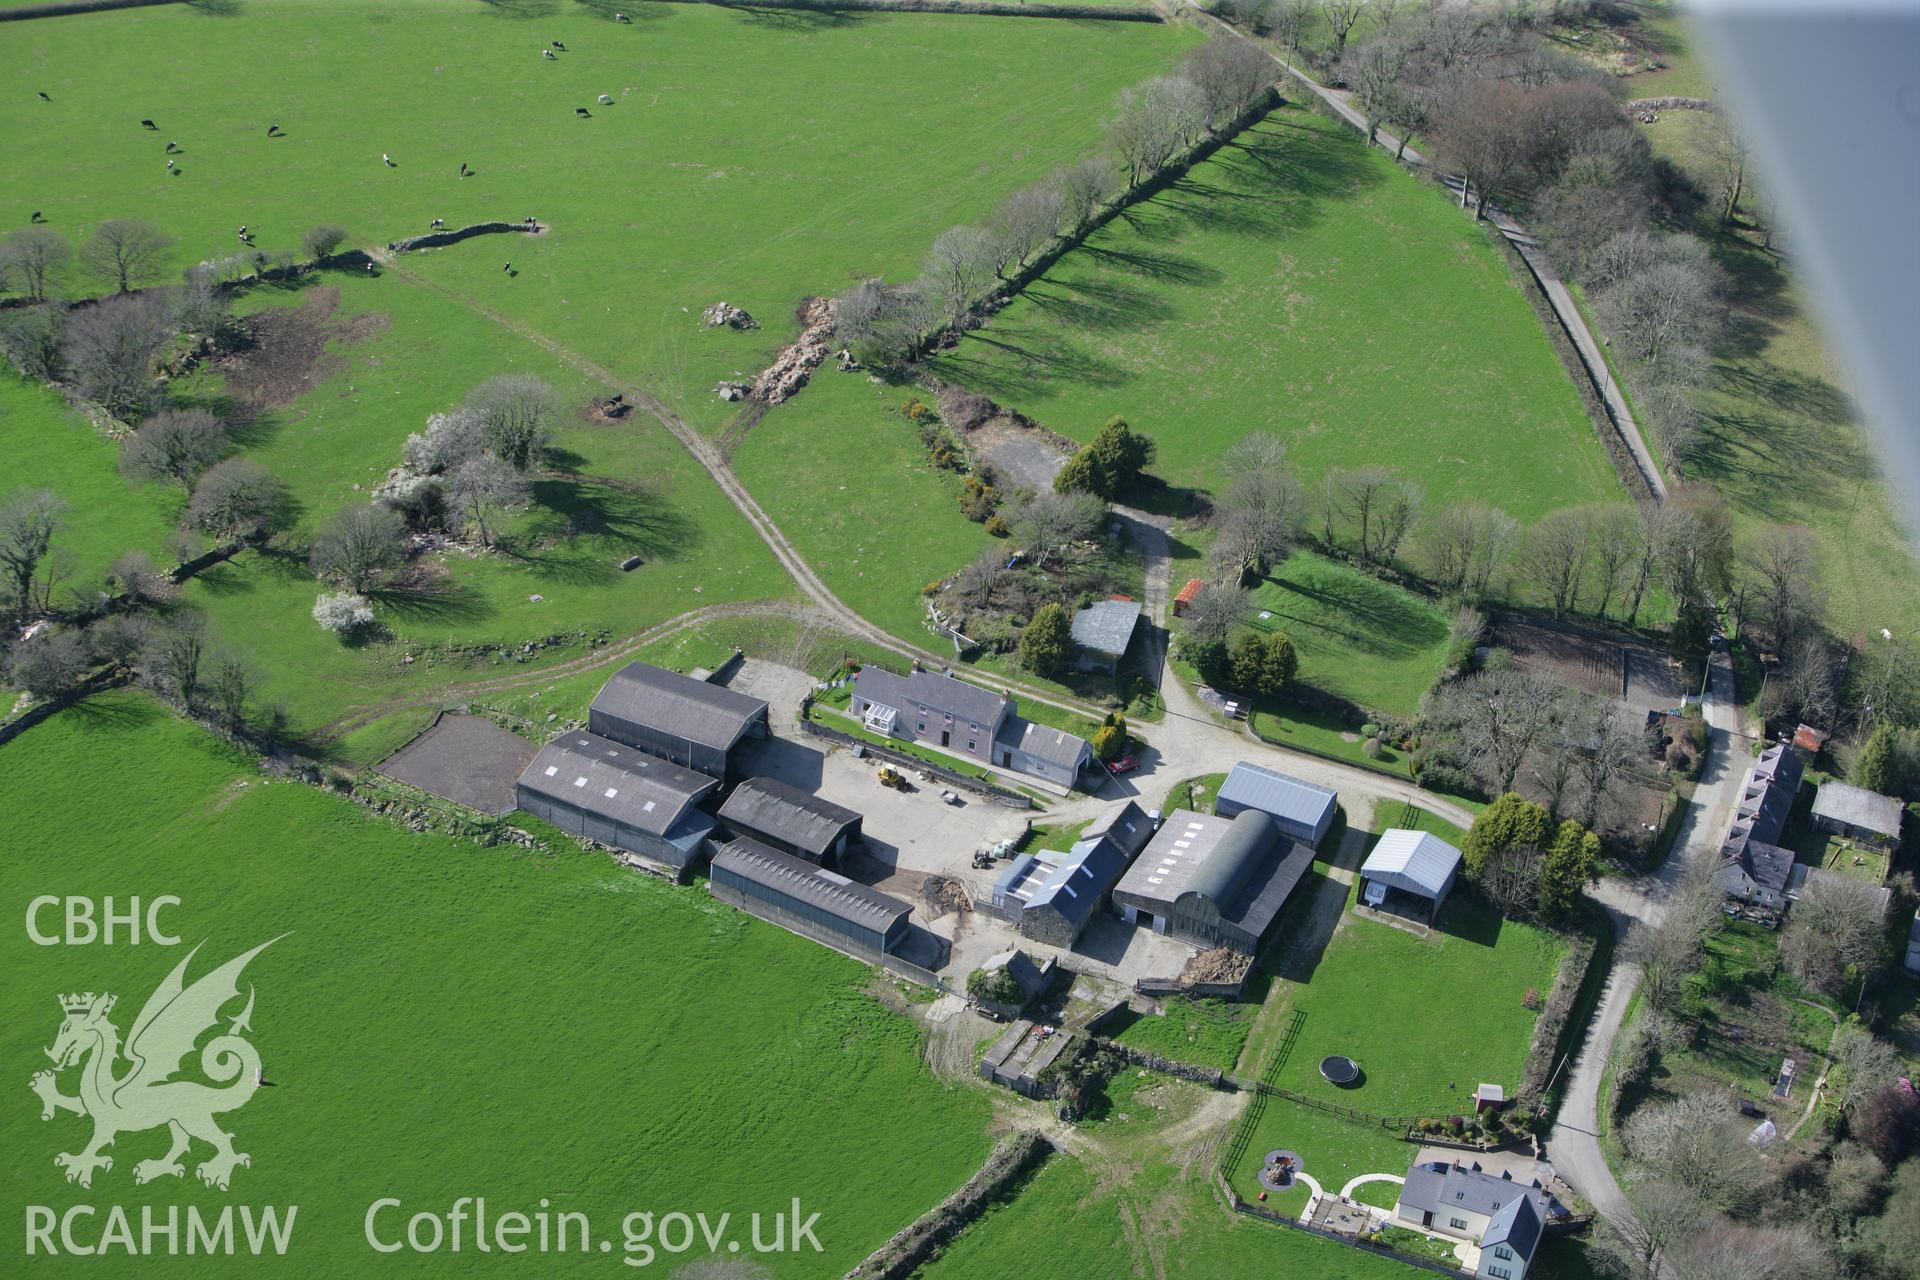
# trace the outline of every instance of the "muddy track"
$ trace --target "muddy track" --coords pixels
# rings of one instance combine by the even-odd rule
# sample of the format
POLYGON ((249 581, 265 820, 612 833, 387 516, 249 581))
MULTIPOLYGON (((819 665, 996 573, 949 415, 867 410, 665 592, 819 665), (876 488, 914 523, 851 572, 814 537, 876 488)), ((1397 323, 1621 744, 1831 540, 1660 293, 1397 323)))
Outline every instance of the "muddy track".
POLYGON ((709 606, 678 615, 609 645, 561 663, 525 670, 516 674, 442 686, 426 696, 396 698, 375 706, 361 708, 320 727, 313 735, 317 741, 330 742, 396 712, 496 693, 577 674, 632 656, 644 647, 700 624, 722 618, 762 616, 790 618, 802 622, 822 622, 820 614, 807 605, 778 602, 744 602, 709 606))
MULTIPOLYGON (((703 468, 764 541, 784 569, 836 629, 892 653, 938 667, 949 664, 951 658, 902 641, 874 625, 838 599, 812 569, 732 471, 722 451, 647 390, 493 307, 404 267, 382 249, 367 252, 398 278, 452 300, 531 342, 605 386, 622 392, 669 431, 703 468)), ((1089 704, 1044 692, 1003 677, 995 681, 1023 697, 1098 719, 1103 713, 1089 704)))

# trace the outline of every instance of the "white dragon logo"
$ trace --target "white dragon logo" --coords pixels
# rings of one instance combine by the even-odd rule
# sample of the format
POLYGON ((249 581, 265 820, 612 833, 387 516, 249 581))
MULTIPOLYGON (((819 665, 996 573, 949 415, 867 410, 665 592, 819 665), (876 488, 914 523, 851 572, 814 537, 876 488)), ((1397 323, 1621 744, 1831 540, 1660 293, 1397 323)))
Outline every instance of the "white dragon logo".
POLYGON ((245 1106, 260 1085, 259 1052, 240 1034, 250 1029, 254 998, 250 983, 245 1008, 199 1051, 201 1072, 224 1088, 174 1078, 202 1035, 220 1022, 220 1008, 239 996, 238 977, 247 964, 277 937, 239 956, 185 987, 183 977, 197 945, 154 991, 135 1020, 122 1051, 118 1030, 108 1018, 118 998, 91 992, 60 997, 64 1018, 53 1046, 45 1051, 55 1067, 35 1073, 30 1083, 43 1102, 43 1121, 61 1110, 93 1118, 94 1134, 82 1152, 57 1154, 53 1162, 66 1171, 66 1180, 89 1188, 96 1169, 112 1170, 113 1159, 101 1153, 122 1133, 167 1126, 173 1143, 164 1157, 139 1161, 133 1168, 136 1183, 185 1173, 181 1160, 195 1138, 211 1145, 215 1154, 196 1168, 202 1182, 226 1191, 235 1166, 252 1164, 213 1117, 245 1106), (77 1097, 59 1093, 55 1074, 83 1061, 77 1097), (114 1070, 123 1055, 131 1065, 122 1075, 114 1070))

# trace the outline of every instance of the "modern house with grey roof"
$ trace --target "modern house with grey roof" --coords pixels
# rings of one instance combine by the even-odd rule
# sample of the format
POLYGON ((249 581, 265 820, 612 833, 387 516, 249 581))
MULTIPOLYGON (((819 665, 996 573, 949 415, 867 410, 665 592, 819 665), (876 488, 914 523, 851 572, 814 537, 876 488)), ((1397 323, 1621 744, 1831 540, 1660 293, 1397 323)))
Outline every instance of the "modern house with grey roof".
POLYGON ((1890 849, 1899 843, 1903 812, 1900 800, 1840 781, 1829 781, 1818 787, 1810 814, 1816 827, 1862 843, 1890 849))
POLYGON ((1551 1217, 1561 1211, 1538 1175, 1526 1181, 1457 1162, 1431 1161, 1410 1168, 1393 1212, 1400 1222, 1472 1243, 1466 1262, 1467 1269, 1486 1280, 1523 1280, 1551 1217))
POLYGON ((916 668, 905 677, 869 663, 855 676, 850 709, 870 731, 934 747, 1070 788, 1091 760, 1091 748, 1083 738, 1017 717, 1013 699, 945 673, 916 668))
POLYGON ((1113 904, 1126 922, 1139 923, 1197 947, 1224 946, 1247 955, 1257 953, 1282 907, 1313 862, 1313 847, 1287 839, 1267 813, 1249 809, 1230 819, 1179 809, 1171 814, 1112 891, 1113 904))
POLYGON ((545 746, 522 773, 515 788, 519 807, 571 833, 684 869, 709 853, 714 819, 695 806, 719 786, 718 780, 589 732, 573 731, 545 746))
POLYGON ((1071 624, 1074 668, 1083 671, 1115 672, 1129 649, 1142 615, 1141 605, 1137 601, 1111 599, 1096 602, 1074 614, 1071 624))
POLYGON ((1359 901, 1371 908, 1433 922, 1455 881, 1463 859, 1460 851, 1431 833, 1393 828, 1382 833, 1360 868, 1361 890, 1359 901))
POLYGON ((1795 854, 1778 843, 1797 795, 1803 772, 1803 757, 1789 745, 1775 743, 1758 755, 1744 786, 1729 832, 1722 845, 1715 879, 1726 898, 1775 918, 1784 913, 1790 901, 1795 854))
POLYGON ((762 843, 817 864, 835 866, 861 834, 862 815, 774 778, 749 778, 738 785, 718 811, 721 820, 733 835, 751 837, 762 843))
POLYGON ((1334 820, 1338 800, 1336 792, 1243 760, 1235 764, 1216 796, 1215 814, 1230 818, 1245 810, 1254 808, 1271 816, 1283 834, 1296 841, 1317 847, 1334 820))
POLYGON ((671 762, 723 780, 728 778, 737 746, 748 737, 765 737, 769 731, 768 703, 722 686, 635 660, 619 670, 607 682, 590 706, 588 728, 594 733, 637 748, 671 762))
POLYGON ((714 854, 709 883, 713 896, 789 930, 871 963, 896 949, 907 935, 911 908, 907 903, 749 838, 736 838, 714 854))

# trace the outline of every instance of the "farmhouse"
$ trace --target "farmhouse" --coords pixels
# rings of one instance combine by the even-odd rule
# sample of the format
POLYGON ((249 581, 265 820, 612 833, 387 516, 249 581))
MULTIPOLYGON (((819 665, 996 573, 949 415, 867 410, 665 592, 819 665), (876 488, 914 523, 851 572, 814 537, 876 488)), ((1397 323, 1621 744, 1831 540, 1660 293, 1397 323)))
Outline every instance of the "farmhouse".
POLYGON ((1783 913, 1787 907, 1795 858, 1793 852, 1777 845, 1802 778, 1803 760, 1797 751, 1783 744, 1773 744, 1758 756, 1748 777, 1727 836, 1721 848, 1715 881, 1728 899, 1773 917, 1783 913))
POLYGON ((750 778, 738 785, 719 810, 720 819, 734 835, 751 837, 760 842, 813 863, 835 866, 861 834, 862 815, 773 778, 750 778))
POLYGON ((635 660, 614 674, 591 703, 588 728, 595 733, 722 780, 728 776, 735 749, 744 738, 767 736, 769 708, 765 701, 701 680, 635 660))
POLYGON ((1199 947, 1224 946, 1247 955, 1257 953, 1281 908, 1313 861, 1313 847, 1286 839, 1268 814, 1249 809, 1230 819, 1176 809, 1113 890, 1113 904, 1128 923, 1145 923, 1154 930, 1199 947))
POLYGON ((1889 849, 1898 844, 1902 818, 1902 808, 1899 800, 1839 781, 1830 781, 1818 787, 1811 811, 1813 822, 1820 829, 1866 844, 1889 849))
POLYGON ((1112 599, 1094 603, 1074 615, 1071 626, 1075 670, 1114 673, 1128 650, 1141 618, 1141 606, 1137 601, 1112 599))
POLYGON ((1287 838, 1317 847, 1331 825, 1337 808, 1337 793, 1252 763, 1243 761, 1235 764, 1216 796, 1215 814, 1228 818, 1251 808, 1268 814, 1287 838))
POLYGON ((905 902, 747 837, 733 840, 714 854, 709 884, 713 896, 786 929, 870 962, 896 949, 907 935, 911 907, 905 902))
POLYGON ((1105 902, 1111 891, 1152 832, 1151 820, 1133 802, 1127 802, 1089 827, 1067 853, 1021 854, 996 879, 991 900, 995 909, 1013 921, 1021 936, 1069 949, 1105 902))
POLYGON ((520 775, 515 789, 519 807, 569 832, 683 869, 709 853, 714 819, 694 806, 720 785, 717 780, 592 733, 575 730, 544 747, 520 775))
POLYGON ((1399 1221, 1476 1244, 1478 1258, 1469 1253, 1467 1268, 1487 1280, 1523 1280, 1555 1205, 1538 1176, 1526 1182, 1484 1171, 1478 1166, 1445 1161, 1429 1161, 1410 1168, 1393 1213, 1399 1221))
POLYGON ((1433 921, 1455 881, 1463 857, 1459 850, 1431 833, 1397 828, 1384 831, 1360 868, 1361 888, 1360 901, 1369 907, 1433 921))
POLYGON ((870 731, 926 744, 976 760, 1071 787, 1091 759, 1091 749, 1084 739, 1018 717, 1013 699, 949 675, 917 668, 905 677, 869 664, 855 677, 850 708, 870 731))

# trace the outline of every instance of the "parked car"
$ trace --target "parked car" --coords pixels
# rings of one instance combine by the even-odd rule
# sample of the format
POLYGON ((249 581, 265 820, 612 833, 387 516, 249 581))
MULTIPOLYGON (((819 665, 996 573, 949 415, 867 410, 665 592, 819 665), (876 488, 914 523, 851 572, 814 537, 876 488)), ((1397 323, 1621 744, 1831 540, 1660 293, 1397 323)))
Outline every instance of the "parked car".
POLYGON ((1136 757, 1130 754, 1126 754, 1111 762, 1109 766, 1110 771, 1115 774, 1121 774, 1133 771, 1139 767, 1139 763, 1136 757))

